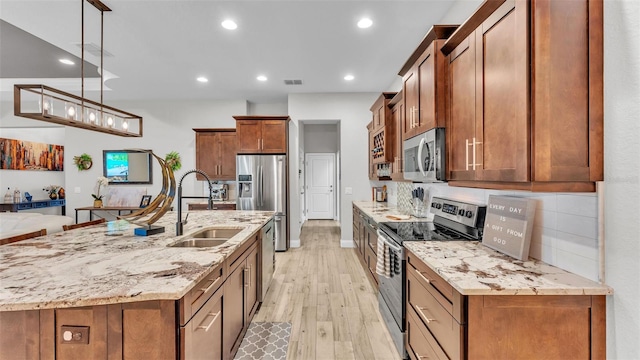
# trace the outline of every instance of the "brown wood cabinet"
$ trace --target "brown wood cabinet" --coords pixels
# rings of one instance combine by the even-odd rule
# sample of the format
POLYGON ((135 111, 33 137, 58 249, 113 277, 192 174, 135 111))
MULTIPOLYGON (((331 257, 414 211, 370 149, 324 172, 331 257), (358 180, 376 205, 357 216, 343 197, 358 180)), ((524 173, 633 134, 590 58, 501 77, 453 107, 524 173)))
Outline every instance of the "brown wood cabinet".
MULTIPOLYGON (((226 203, 218 203, 214 202, 214 206, 213 210, 235 210, 236 208, 236 204, 230 203, 232 204, 226 203)), ((188 206, 189 211, 194 210, 208 210, 208 205, 204 203, 192 203, 188 204, 188 206)))
POLYGON ((406 249, 407 274, 407 350, 411 359, 416 360, 425 358, 448 359, 507 359, 528 358, 551 359, 604 359, 606 355, 605 348, 605 296, 575 295, 555 295, 551 296, 535 295, 484 295, 470 296, 462 295, 410 251, 406 249))
POLYGON ((277 154, 286 154, 288 146, 288 121, 291 119, 287 116, 233 116, 236 120, 237 146, 237 152, 240 154, 258 154, 262 153, 277 154))
POLYGON ((404 181, 403 172, 404 171, 403 166, 403 131, 404 111, 403 92, 401 91, 396 94, 391 100, 388 105, 391 111, 391 123, 389 129, 391 129, 390 136, 392 135, 394 142, 391 151, 391 156, 392 160, 391 167, 391 179, 395 181, 404 181))
POLYGON ((378 97, 370 109, 372 113, 372 126, 371 130, 372 136, 372 142, 370 149, 373 164, 391 163, 393 159, 392 152, 394 145, 394 130, 392 124, 391 111, 388 105, 390 101, 397 93, 384 92, 378 97))
POLYGON ((353 207, 354 239, 356 255, 361 265, 367 274, 373 286, 377 288, 378 286, 378 276, 376 272, 377 252, 377 224, 354 205, 353 207))
POLYGON ((448 39, 441 49, 448 59, 448 94, 447 145, 450 185, 490 188, 542 191, 595 191, 595 182, 603 179, 602 158, 603 99, 602 91, 602 0, 578 0, 569 2, 508 0, 504 1, 487 1, 448 39))
MULTIPOLYGON (((223 339, 223 352, 226 358, 232 359, 240 345, 244 335, 254 314, 257 309, 258 303, 258 273, 259 241, 256 241, 253 245, 236 258, 229 263, 228 268, 229 275, 225 283, 224 288, 225 296, 223 305, 225 310, 223 321, 224 330, 223 339)), ((260 236, 256 234, 256 239, 260 236)))
POLYGON ((445 127, 445 100, 447 83, 446 78, 446 63, 445 58, 439 50, 449 36, 456 30, 457 26, 453 25, 436 25, 431 28, 422 41, 403 66, 399 73, 403 78, 403 90, 404 115, 402 119, 402 141, 423 133, 428 130, 435 127, 445 127))
MULTIPOLYGON (((237 142, 235 129, 199 129, 193 129, 196 133, 196 168, 202 170, 209 176, 210 180, 235 180, 236 172, 236 150, 237 142)), ((205 180, 202 175, 196 174, 197 180, 205 180)))

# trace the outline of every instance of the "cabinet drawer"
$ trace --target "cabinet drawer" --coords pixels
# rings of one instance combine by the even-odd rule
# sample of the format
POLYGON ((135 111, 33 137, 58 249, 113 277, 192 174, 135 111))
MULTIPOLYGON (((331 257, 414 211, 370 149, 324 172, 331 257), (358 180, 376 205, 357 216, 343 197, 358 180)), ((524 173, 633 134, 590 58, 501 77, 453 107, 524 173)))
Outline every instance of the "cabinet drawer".
POLYGON ((223 290, 219 289, 208 300, 204 305, 193 317, 184 328, 184 347, 184 358, 188 359, 205 357, 211 359, 222 359, 222 338, 223 334, 222 327, 222 298, 223 290))
MULTIPOLYGON (((464 329, 449 312, 424 285, 424 280, 419 278, 413 270, 407 274, 407 307, 413 309, 422 323, 434 336, 450 358, 457 359, 462 355, 461 347, 464 329)), ((427 283, 426 286, 431 286, 427 283)))
POLYGON ((406 324, 407 340, 407 351, 412 360, 433 359, 449 360, 445 353, 440 347, 435 339, 420 320, 418 320, 418 316, 413 309, 408 309, 407 312, 406 324))
POLYGON ((184 325, 198 310, 224 282, 224 266, 220 265, 202 280, 182 298, 180 324, 184 325))
POLYGON ((454 290, 452 286, 444 280, 426 265, 411 253, 408 253, 407 258, 407 273, 413 273, 432 294, 438 299, 442 306, 448 308, 449 312, 453 314, 452 305, 454 298, 454 290), (442 298, 442 297, 444 297, 444 302, 442 298))

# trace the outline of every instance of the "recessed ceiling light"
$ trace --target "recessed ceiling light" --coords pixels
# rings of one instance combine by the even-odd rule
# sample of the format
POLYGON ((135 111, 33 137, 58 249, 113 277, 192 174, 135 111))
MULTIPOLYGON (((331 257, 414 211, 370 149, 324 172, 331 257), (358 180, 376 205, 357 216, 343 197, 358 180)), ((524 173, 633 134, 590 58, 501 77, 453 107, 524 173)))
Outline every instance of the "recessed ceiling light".
POLYGON ((267 77, 263 75, 259 75, 258 77, 257 75, 257 80, 259 81, 263 81, 262 82, 269 80, 268 79, 267 77))
POLYGON ((233 30, 237 28, 237 24, 232 20, 228 19, 226 20, 224 20, 221 24, 224 28, 229 30, 233 30))
POLYGON ((371 19, 367 18, 362 18, 362 19, 358 21, 357 26, 360 28, 367 28, 371 27, 373 23, 371 19))
POLYGON ((196 80, 199 82, 204 83, 208 82, 208 79, 205 77, 201 77, 203 76, 199 77, 196 80))
POLYGON ((349 81, 355 80, 353 79, 356 78, 352 75, 351 74, 344 76, 344 80, 349 81))
POLYGON ((60 62, 67 65, 73 65, 76 64, 72 61, 68 59, 66 59, 62 58, 64 59, 59 59, 60 62))

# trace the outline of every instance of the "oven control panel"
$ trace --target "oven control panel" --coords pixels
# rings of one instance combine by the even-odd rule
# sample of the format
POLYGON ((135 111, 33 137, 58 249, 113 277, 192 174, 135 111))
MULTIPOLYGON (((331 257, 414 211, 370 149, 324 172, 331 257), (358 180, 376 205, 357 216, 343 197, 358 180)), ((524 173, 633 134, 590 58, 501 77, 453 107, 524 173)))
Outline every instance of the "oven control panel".
POLYGON ((440 198, 434 196, 432 201, 430 210, 432 214, 446 218, 471 227, 477 227, 479 221, 483 221, 486 210, 486 205, 482 205, 457 201, 455 200, 440 198))

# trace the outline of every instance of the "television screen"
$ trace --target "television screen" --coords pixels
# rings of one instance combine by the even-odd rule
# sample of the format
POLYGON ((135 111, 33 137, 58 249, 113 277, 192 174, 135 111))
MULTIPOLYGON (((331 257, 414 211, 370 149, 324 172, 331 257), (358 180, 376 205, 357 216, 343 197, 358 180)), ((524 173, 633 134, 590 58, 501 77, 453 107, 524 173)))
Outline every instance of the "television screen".
POLYGON ((152 156, 149 152, 130 150, 103 150, 103 176, 107 177, 110 184, 152 184, 152 156))

